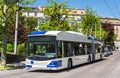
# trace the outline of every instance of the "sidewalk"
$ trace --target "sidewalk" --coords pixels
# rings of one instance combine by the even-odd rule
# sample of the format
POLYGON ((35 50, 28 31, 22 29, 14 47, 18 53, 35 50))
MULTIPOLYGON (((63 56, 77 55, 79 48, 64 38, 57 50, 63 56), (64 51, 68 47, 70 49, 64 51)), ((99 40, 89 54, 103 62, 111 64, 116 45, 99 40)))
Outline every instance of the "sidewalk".
POLYGON ((21 69, 25 68, 25 61, 22 61, 18 63, 10 63, 6 65, 12 66, 16 69, 21 69))

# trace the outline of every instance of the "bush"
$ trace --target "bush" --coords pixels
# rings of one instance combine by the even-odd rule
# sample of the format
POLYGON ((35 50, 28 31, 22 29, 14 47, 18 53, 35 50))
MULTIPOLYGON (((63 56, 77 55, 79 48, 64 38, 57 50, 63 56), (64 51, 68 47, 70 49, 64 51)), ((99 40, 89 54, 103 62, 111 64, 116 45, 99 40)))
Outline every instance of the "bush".
POLYGON ((7 70, 10 69, 14 69, 14 66, 0 66, 0 71, 6 70, 7 68, 7 70))
POLYGON ((0 53, 2 50, 2 41, 0 41, 0 53))
MULTIPOLYGON (((7 53, 11 54, 12 52, 13 54, 14 48, 13 44, 9 43, 8 45, 7 43, 7 53)), ((2 41, 0 41, 0 53, 2 50, 2 41)))
POLYGON ((12 52, 13 54, 14 48, 13 44, 9 44, 11 43, 7 44, 7 53, 11 53, 12 52))
POLYGON ((17 48, 17 55, 20 55, 25 56, 26 54, 26 49, 24 43, 20 44, 19 44, 17 48))

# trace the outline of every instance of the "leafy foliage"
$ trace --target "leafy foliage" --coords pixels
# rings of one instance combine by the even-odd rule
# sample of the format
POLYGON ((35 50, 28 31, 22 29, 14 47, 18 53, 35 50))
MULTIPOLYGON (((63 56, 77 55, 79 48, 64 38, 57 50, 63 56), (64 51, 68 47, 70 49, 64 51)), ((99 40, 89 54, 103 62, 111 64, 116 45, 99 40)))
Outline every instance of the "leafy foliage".
POLYGON ((6 66, 8 65, 4 66, 0 66, 0 71, 11 69, 12 69, 16 68, 12 66, 6 66))
POLYGON ((48 22, 44 22, 46 23, 40 25, 39 28, 39 29, 43 31, 52 30, 61 30, 65 31, 66 30, 70 30, 69 24, 68 23, 66 19, 68 18, 68 12, 70 12, 70 10, 65 8, 67 8, 67 2, 59 3, 57 3, 57 2, 53 0, 49 0, 48 3, 48 5, 46 6, 44 11, 43 11, 45 15, 49 18, 47 21, 48 22))
POLYGON ((0 53, 2 50, 2 41, 0 41, 0 53))
POLYGON ((114 26, 112 24, 108 23, 102 23, 102 26, 103 28, 107 33, 104 39, 105 43, 105 44, 110 45, 114 45, 114 41, 116 40, 116 36, 114 32, 114 26))
POLYGON ((19 44, 17 48, 17 55, 21 55, 25 56, 27 52, 26 53, 26 49, 24 43, 20 44, 19 44))
POLYGON ((7 43, 7 52, 13 53, 11 52, 13 52, 13 48, 14 46, 13 45, 9 43, 8 45, 7 43))
POLYGON ((26 18, 25 22, 25 26, 31 30, 29 31, 37 31, 35 29, 38 25, 38 18, 30 17, 26 17, 25 20, 26 18))
MULTIPOLYGON (((2 34, 2 38, 3 44, 2 45, 1 60, 2 62, 0 64, 3 66, 7 65, 6 64, 6 51, 7 47, 8 33, 8 26, 11 21, 11 18, 16 12, 17 11, 19 10, 18 4, 18 0, 0 0, 0 26, 1 32, 0 33, 2 34)), ((22 7, 22 5, 26 5, 30 4, 36 0, 19 0, 19 5, 20 3, 22 7)))
POLYGON ((27 36, 29 32, 29 30, 25 27, 24 27, 21 25, 19 25, 18 34, 18 43, 23 43, 27 40, 27 36))
MULTIPOLYGON (((26 41, 27 40, 27 36, 30 31, 30 29, 29 28, 25 26, 25 19, 27 18, 21 15, 23 14, 19 13, 19 17, 18 28, 18 43, 22 43, 26 41)), ((9 35, 8 39, 8 43, 14 43, 15 27, 14 24, 10 23, 12 24, 9 24, 8 29, 8 37, 9 35)), ((14 18, 13 17, 11 21, 14 22, 15 22, 14 18)), ((13 14, 13 16, 14 16, 14 15, 13 14)))
POLYGON ((89 7, 87 7, 86 10, 86 16, 83 16, 82 19, 81 25, 82 29, 82 33, 87 35, 90 36, 97 37, 95 38, 102 39, 103 41, 103 37, 104 37, 106 32, 102 29, 99 17, 97 15, 95 12, 96 11, 94 11, 89 7))

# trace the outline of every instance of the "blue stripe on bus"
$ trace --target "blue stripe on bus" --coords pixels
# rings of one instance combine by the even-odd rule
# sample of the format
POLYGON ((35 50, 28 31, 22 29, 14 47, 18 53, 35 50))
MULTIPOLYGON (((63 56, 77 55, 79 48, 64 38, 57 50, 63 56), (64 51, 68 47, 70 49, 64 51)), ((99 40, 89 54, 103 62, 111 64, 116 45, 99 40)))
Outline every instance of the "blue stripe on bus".
POLYGON ((57 60, 59 61, 52 61, 46 66, 49 68, 54 68, 62 66, 62 60, 57 60))
POLYGON ((28 35, 30 36, 37 35, 41 34, 40 35, 44 34, 43 35, 47 32, 39 31, 41 32, 32 32, 28 35))
POLYGON ((92 40, 93 38, 90 36, 88 36, 88 40, 92 40))
POLYGON ((26 65, 26 68, 32 68, 32 65, 26 65))

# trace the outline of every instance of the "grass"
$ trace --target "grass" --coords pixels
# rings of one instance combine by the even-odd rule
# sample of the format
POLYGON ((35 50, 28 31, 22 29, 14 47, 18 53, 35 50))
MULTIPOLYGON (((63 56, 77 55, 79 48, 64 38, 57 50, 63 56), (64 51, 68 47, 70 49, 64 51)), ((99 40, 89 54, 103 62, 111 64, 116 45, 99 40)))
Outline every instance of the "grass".
POLYGON ((13 69, 15 68, 12 66, 0 66, 0 71, 13 69))

